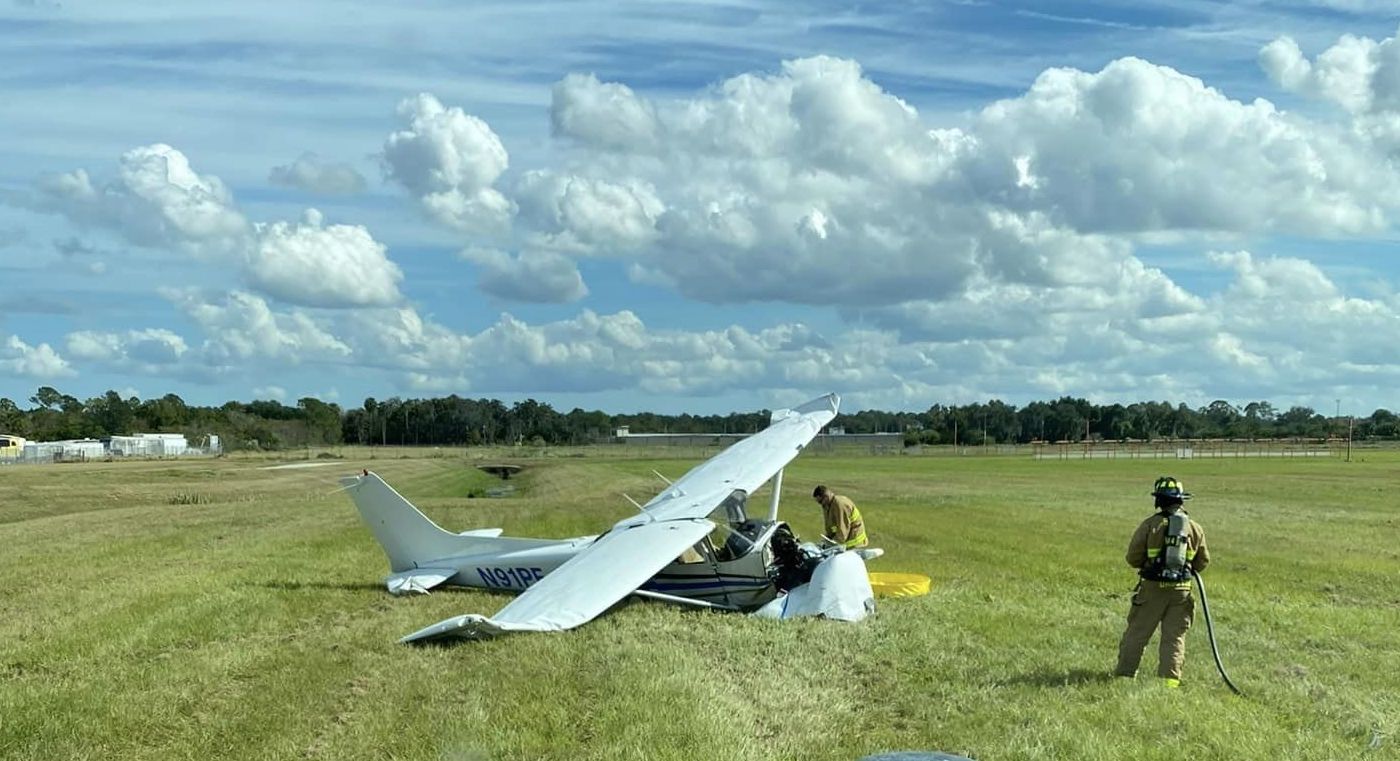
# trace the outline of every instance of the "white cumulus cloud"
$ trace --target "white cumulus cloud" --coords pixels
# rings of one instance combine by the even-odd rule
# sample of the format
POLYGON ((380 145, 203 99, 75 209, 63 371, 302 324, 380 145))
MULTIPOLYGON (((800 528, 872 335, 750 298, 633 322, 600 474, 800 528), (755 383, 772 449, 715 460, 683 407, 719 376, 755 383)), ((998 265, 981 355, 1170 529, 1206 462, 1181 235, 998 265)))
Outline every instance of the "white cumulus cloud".
POLYGON ((1347 131, 1283 114, 1266 101, 1238 102, 1190 76, 1131 57, 1114 61, 1097 73, 1055 68, 1042 73, 1024 95, 993 103, 959 129, 929 122, 907 103, 878 85, 854 61, 818 57, 785 62, 777 74, 740 74, 690 99, 652 100, 622 85, 573 74, 555 85, 552 114, 555 133, 566 138, 568 172, 532 169, 514 183, 518 231, 529 243, 570 256, 617 257, 638 283, 665 284, 687 297, 712 302, 783 301, 860 308, 875 303, 952 302, 986 283, 1095 290, 1101 299, 1123 287, 1122 278, 1143 268, 1134 252, 1134 240, 1162 235, 1337 234, 1382 230, 1400 200, 1396 174, 1377 170, 1367 145, 1347 131))
POLYGON ((382 155, 386 175, 410 192, 433 218, 445 224, 467 231, 500 229, 514 212, 510 201, 492 186, 508 167, 508 154, 500 139, 487 123, 457 107, 447 108, 432 94, 424 93, 400 102, 397 113, 407 126, 387 137, 382 155))
POLYGON ((301 310, 275 311, 260 297, 239 290, 216 296, 192 289, 168 289, 162 293, 202 329, 206 337, 200 349, 204 363, 216 366, 229 366, 250 359, 295 363, 344 359, 352 354, 351 349, 312 316, 301 310))
POLYGON ((566 257, 546 251, 525 251, 515 256, 495 249, 473 248, 462 251, 460 257, 478 266, 478 286, 483 292, 507 300, 537 303, 565 303, 579 300, 589 293, 574 262, 566 257))
POLYGON ((48 343, 41 343, 36 346, 29 345, 16 336, 11 335, 0 346, 0 369, 9 374, 36 379, 53 379, 75 377, 77 374, 66 359, 62 358, 48 343))
POLYGON ((248 280, 261 291, 292 304, 322 307, 386 306, 401 300, 398 288, 403 273, 386 255, 386 247, 374 240, 366 228, 356 225, 323 225, 322 215, 312 208, 301 224, 280 222, 255 226, 256 241, 249 254, 247 269, 248 280))
POLYGON ((1285 89, 1336 104, 1352 117, 1355 132, 1392 155, 1400 151, 1400 39, 1392 37, 1377 41, 1367 37, 1343 35, 1337 42, 1310 61, 1293 38, 1285 36, 1276 38, 1259 52, 1259 64, 1275 82, 1285 89))
MULTIPOLYGON (((234 206, 231 195, 217 176, 196 174, 183 154, 170 146, 159 144, 128 151, 121 159, 119 177, 98 187, 82 169, 41 179, 35 204, 42 209, 61 213, 76 221, 114 230, 135 244, 205 255, 216 264, 237 268, 249 285, 261 293, 295 305, 325 307, 383 306, 399 302, 402 273, 366 228, 358 225, 323 225, 321 212, 309 208, 301 222, 250 223, 234 206)), ((70 260, 78 242, 73 239, 59 247, 70 260)))
POLYGON ((39 181, 37 205, 44 210, 58 212, 79 223, 114 229, 131 242, 144 246, 172 248, 211 256, 238 250, 250 229, 247 220, 234 208, 231 193, 217 177, 196 174, 184 154, 167 144, 154 144, 130 150, 121 156, 117 178, 102 184, 95 184, 84 169, 45 177, 39 181))
POLYGON ((980 148, 964 171, 985 200, 996 200, 1012 208, 1040 210, 1080 231, 1133 233, 1170 230, 1240 232, 1278 231, 1304 233, 1367 232, 1379 229, 1397 201, 1395 175, 1362 171, 1372 160, 1364 146, 1325 125, 1303 122, 1280 113, 1268 101, 1237 102, 1193 77, 1135 58, 1113 61, 1097 74, 1061 68, 1044 71, 1024 96, 996 103, 983 111, 974 129, 980 148), (1034 183, 1021 175, 1034 166, 1034 183))
POLYGON ((144 373, 157 373, 169 368, 178 366, 189 350, 183 337, 167 329, 155 328, 117 332, 79 331, 67 335, 66 344, 67 353, 76 359, 97 363, 112 368, 144 373))
POLYGON ((323 161, 316 153, 305 152, 290 164, 276 166, 270 171, 269 181, 275 184, 325 195, 348 195, 364 192, 366 185, 364 177, 347 163, 323 161))

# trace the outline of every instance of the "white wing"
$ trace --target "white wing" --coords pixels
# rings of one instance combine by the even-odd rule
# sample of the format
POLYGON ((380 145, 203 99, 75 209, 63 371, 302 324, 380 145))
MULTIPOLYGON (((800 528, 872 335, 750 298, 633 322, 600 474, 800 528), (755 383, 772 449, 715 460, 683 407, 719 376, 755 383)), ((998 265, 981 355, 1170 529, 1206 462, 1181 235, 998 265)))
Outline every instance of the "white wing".
POLYGON ((739 489, 751 493, 772 477, 797 455, 835 416, 839 406, 839 396, 833 393, 810 401, 794 409, 775 412, 773 423, 766 429, 735 444, 692 470, 646 504, 643 509, 654 521, 707 516, 732 490, 739 489))
POLYGON ((469 615, 449 619, 407 636, 401 641, 413 641, 444 636, 487 636, 505 631, 557 631, 571 629, 591 620, 634 591, 713 529, 715 524, 703 519, 658 522, 642 522, 626 527, 618 526, 533 585, 491 618, 469 615))

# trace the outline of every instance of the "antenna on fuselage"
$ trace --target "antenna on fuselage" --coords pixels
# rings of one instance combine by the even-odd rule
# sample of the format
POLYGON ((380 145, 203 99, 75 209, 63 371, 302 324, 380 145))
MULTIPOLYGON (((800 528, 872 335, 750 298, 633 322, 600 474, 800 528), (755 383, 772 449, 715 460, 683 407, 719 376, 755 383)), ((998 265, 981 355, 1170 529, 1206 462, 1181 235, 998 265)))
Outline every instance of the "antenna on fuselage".
POLYGON ((674 484, 671 480, 667 478, 654 469, 651 472, 658 478, 667 484, 668 486, 674 484))
POLYGON ((643 509, 642 505, 625 493, 622 493, 622 496, 629 502, 639 510, 643 509))

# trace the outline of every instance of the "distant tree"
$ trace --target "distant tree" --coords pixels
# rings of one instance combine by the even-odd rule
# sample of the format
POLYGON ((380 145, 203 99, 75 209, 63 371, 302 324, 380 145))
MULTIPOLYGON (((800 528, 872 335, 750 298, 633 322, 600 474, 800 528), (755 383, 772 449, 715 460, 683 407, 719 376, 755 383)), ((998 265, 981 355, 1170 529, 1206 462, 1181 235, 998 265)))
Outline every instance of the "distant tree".
MULTIPOLYGON (((1021 430, 1031 438, 1042 440, 1047 440, 1046 422, 1050 419, 1053 410, 1049 404, 1041 401, 1034 401, 1022 408, 1017 414, 1021 430)), ((1055 432, 1053 425, 1048 435, 1053 436, 1055 432)))
POLYGON ((1200 411, 1206 422, 1206 434, 1212 436, 1230 436, 1240 415, 1238 410, 1226 400, 1215 400, 1200 411))
POLYGON ((37 391, 35 395, 30 397, 30 402, 45 409, 54 410, 58 409, 63 399, 63 395, 51 386, 41 386, 37 391))
POLYGON ((327 403, 312 397, 306 397, 298 400, 297 406, 301 411, 306 430, 307 443, 315 445, 328 445, 342 443, 341 410, 337 405, 327 403))
POLYGON ((23 412, 18 407, 15 402, 8 398, 0 398, 0 433, 6 433, 18 436, 27 436, 29 432, 29 421, 23 412))
POLYGON ((140 402, 137 412, 147 427, 156 432, 176 431, 181 429, 191 422, 191 412, 188 406, 180 396, 170 393, 156 399, 150 399, 140 402))
MULTIPOLYGON (((1368 429, 1365 435, 1371 437, 1393 438, 1400 434, 1400 417, 1384 408, 1375 410, 1364 422, 1368 429)), ((3 419, 3 413, 0 411, 0 419, 3 419)))
POLYGON ((120 435, 133 433, 139 401, 123 399, 116 391, 108 390, 103 396, 90 399, 85 405, 88 425, 83 426, 86 435, 120 435))
POLYGON ((1127 408, 1120 404, 1113 404, 1098 408, 1096 429, 1104 439, 1122 440, 1129 437, 1133 426, 1133 419, 1127 408))
POLYGON ((1287 411, 1277 416, 1277 425, 1280 431, 1287 435, 1297 437, 1304 437, 1321 436, 1325 431, 1325 419, 1311 408, 1302 406, 1294 406, 1287 411))
MULTIPOLYGON (((174 393, 144 401, 110 391, 84 402, 44 385, 29 399, 34 408, 22 411, 12 400, 0 399, 0 431, 41 441, 125 433, 140 429, 183 432, 187 435, 218 433, 229 448, 323 445, 341 442, 441 445, 474 445, 508 443, 578 444, 608 439, 616 427, 627 425, 637 432, 708 433, 755 433, 768 425, 771 412, 766 409, 717 415, 637 413, 615 415, 577 408, 563 415, 547 403, 530 398, 507 407, 501 400, 448 397, 430 399, 366 398, 362 406, 348 410, 307 396, 291 407, 272 400, 230 401, 218 407, 190 406, 174 393)), ((1086 434, 1110 439, 1174 437, 1261 436, 1325 436, 1336 423, 1303 406, 1280 413, 1267 401, 1250 402, 1241 409, 1220 398, 1199 409, 1163 401, 1095 405, 1082 398, 1064 396, 1053 401, 1033 401, 1020 408, 996 399, 959 406, 932 405, 923 412, 862 411, 838 415, 832 423, 852 433, 900 433, 911 443, 953 442, 960 445, 1038 440, 1082 440, 1086 434)), ((1400 438, 1400 416, 1380 408, 1367 417, 1355 420, 1357 438, 1400 438)))

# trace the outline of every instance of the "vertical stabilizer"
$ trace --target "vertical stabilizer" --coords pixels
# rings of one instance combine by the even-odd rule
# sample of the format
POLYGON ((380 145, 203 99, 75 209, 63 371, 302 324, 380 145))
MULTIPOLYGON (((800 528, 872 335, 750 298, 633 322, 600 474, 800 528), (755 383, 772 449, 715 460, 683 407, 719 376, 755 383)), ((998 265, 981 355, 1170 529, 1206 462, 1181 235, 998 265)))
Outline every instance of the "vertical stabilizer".
POLYGON ((478 537, 464 537, 448 532, 435 524, 377 475, 366 471, 362 475, 343 478, 341 482, 349 493, 363 520, 371 530, 388 557, 392 570, 396 573, 414 568, 423 563, 463 552, 473 544, 492 541, 478 537))

